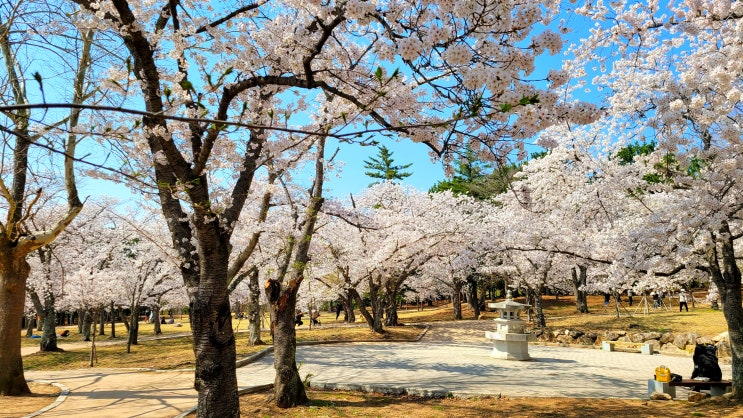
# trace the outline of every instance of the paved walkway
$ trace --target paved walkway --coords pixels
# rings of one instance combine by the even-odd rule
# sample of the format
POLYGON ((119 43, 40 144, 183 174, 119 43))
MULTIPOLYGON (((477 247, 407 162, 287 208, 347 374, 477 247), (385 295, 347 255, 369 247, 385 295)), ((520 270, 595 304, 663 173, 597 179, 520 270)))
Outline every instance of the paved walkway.
MULTIPOLYGON (((461 321, 446 323, 436 323, 419 343, 391 343, 298 346, 297 361, 301 363, 300 373, 303 378, 310 372, 312 386, 374 390, 396 393, 472 395, 483 394, 517 397, 598 397, 643 398, 647 396, 647 379, 652 377, 655 367, 663 363, 675 373, 689 376, 693 368, 692 358, 615 352, 610 353, 588 348, 570 348, 531 345, 529 350, 533 360, 524 362, 499 360, 490 357, 491 347, 484 338, 484 331, 493 327, 491 321, 461 321)), ((196 395, 192 388, 193 371, 163 372, 93 369, 67 372, 26 372, 27 378, 56 381, 70 387, 68 398, 53 410, 43 413, 41 417, 173 417, 195 405, 196 395)), ((238 381, 241 389, 274 382, 273 355, 267 355, 260 360, 238 369, 238 381)), ((721 365, 724 377, 729 378, 732 372, 730 365, 721 365)), ((686 392, 679 390, 677 396, 684 398, 686 392)))

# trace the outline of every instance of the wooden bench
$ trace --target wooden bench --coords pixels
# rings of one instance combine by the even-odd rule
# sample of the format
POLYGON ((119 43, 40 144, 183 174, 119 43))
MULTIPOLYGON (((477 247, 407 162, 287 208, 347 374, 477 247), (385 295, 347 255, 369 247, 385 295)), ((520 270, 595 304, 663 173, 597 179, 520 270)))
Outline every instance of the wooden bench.
POLYGON ((689 379, 682 379, 684 380, 673 382, 669 382, 669 386, 697 387, 703 389, 709 389, 712 396, 718 396, 722 395, 726 393, 728 388, 732 386, 732 381, 727 380, 713 381, 704 381, 689 379))
POLYGON ((638 352, 644 354, 651 355, 654 353, 653 344, 651 343, 637 343, 621 341, 602 341, 602 349, 605 351, 619 351, 638 352))

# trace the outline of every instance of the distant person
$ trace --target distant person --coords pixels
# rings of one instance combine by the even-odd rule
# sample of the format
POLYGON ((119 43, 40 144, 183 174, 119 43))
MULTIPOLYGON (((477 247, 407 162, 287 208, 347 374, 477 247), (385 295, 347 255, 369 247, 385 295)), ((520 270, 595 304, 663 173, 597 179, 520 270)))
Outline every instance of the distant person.
POLYGON ((299 326, 303 325, 303 321, 301 319, 303 315, 303 314, 300 309, 298 309, 296 310, 295 321, 295 325, 299 326))
POLYGON ((610 301, 610 295, 607 291, 604 295, 604 306, 608 306, 610 301))
POLYGON ((679 295, 679 312, 682 312, 682 309, 685 308, 687 313, 688 311, 687 296, 684 290, 681 290, 680 294, 679 295))
POLYGON ((659 296, 657 292, 654 291, 650 293, 653 300, 653 308, 660 308, 660 300, 659 296))
POLYGON ((164 316, 161 316, 160 319, 160 323, 162 324, 166 324, 166 320, 164 316))
POLYGON ((59 334, 59 337, 68 337, 70 331, 68 330, 64 330, 63 332, 59 334))
POLYGON ((630 306, 634 305, 633 304, 633 293, 632 289, 628 289, 627 292, 628 299, 629 305, 630 306))
POLYGON ((320 312, 318 311, 316 311, 312 313, 311 319, 311 323, 314 325, 321 325, 320 320, 319 322, 320 312))

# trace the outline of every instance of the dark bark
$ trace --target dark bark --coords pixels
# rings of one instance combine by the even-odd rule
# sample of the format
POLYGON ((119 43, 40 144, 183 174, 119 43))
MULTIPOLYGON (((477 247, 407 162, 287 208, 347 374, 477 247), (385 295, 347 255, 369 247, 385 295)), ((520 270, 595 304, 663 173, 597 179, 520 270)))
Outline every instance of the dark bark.
POLYGON ((100 309, 100 311, 98 317, 98 328, 99 326, 98 335, 104 336, 105 334, 105 323, 106 313, 104 309, 100 309))
MULTIPOLYGON (((310 198, 302 222, 297 224, 301 231, 299 237, 291 240, 277 278, 268 280, 265 285, 265 290, 271 312, 272 324, 272 332, 274 336, 274 366, 276 373, 274 388, 274 401, 279 408, 288 408, 309 403, 304 386, 296 366, 296 338, 295 333, 296 299, 299 288, 305 277, 305 269, 310 259, 309 254, 310 246, 318 215, 323 203, 322 191, 324 180, 324 158, 326 137, 318 138, 315 162, 314 181, 310 191, 310 198)), ((298 208, 294 207, 295 219, 299 219, 298 208)))
POLYGON ((88 310, 84 310, 83 315, 82 325, 82 329, 83 341, 91 341, 91 330, 93 319, 92 313, 88 310))
POLYGON ((83 308, 79 308, 77 311, 77 322, 78 334, 83 334, 83 326, 85 314, 85 310, 83 308))
MULTIPOLYGON (((0 251, 0 280, 2 284, 0 288, 0 312, 0 341, 4 342, 0 353, 0 391, 0 395, 15 396, 31 393, 24 377, 21 353, 21 319, 24 311, 25 287, 30 268, 24 257, 19 259, 13 255, 13 250, 6 251, 0 251)), ((0 243, 4 241, 0 236, 0 243)))
POLYGON ((462 320, 463 318, 462 313, 461 294, 463 283, 459 279, 454 279, 453 283, 453 287, 452 300, 455 320, 462 320))
POLYGON ((139 344, 138 343, 139 314, 139 310, 136 306, 132 310, 128 326, 126 327, 128 332, 127 339, 127 353, 131 353, 131 346, 139 344))
POLYGON ((582 290, 582 286, 585 286, 587 282, 587 266, 583 265, 577 265, 571 270, 572 276, 572 281, 574 289, 576 308, 577 311, 581 313, 588 313, 587 295, 586 291, 582 290))
POLYGON ((116 319, 119 314, 116 309, 114 305, 114 302, 111 302, 110 305, 111 330, 110 336, 111 340, 116 338, 116 331, 115 329, 116 319))
POLYGON ((366 321, 371 331, 380 334, 384 333, 383 323, 382 318, 384 310, 384 302, 380 296, 379 298, 379 289, 381 288, 381 284, 374 280, 373 276, 371 274, 368 278, 370 303, 371 313, 364 304, 363 300, 355 289, 350 289, 351 293, 359 308, 361 314, 366 321))
POLYGON ((159 309, 160 311, 160 306, 158 305, 153 305, 151 307, 153 314, 153 334, 156 335, 162 335, 161 323, 160 314, 159 309))
POLYGON ((743 400, 743 309, 741 295, 741 272, 735 260, 734 242, 729 226, 726 221, 715 238, 718 240, 718 246, 709 250, 707 254, 709 269, 712 279, 718 288, 723 305, 723 313, 727 323, 732 355, 732 381, 733 397, 739 401, 743 400))
POLYGON ((56 312, 54 307, 55 299, 52 293, 48 292, 44 300, 43 308, 45 313, 44 318, 42 336, 40 344, 40 351, 45 352, 52 352, 61 351, 57 345, 56 322, 56 312))
POLYGON ((276 281, 268 281, 265 285, 271 311, 271 325, 274 338, 274 366, 276 374, 274 384, 275 385, 273 399, 276 405, 282 408, 287 408, 308 404, 309 400, 306 394, 305 388, 296 365, 296 348, 295 311, 298 286, 290 286, 282 291, 276 288, 282 286, 276 281))
POLYGON ((531 288, 527 288, 528 302, 533 308, 534 316, 533 320, 534 320, 535 327, 542 328, 546 327, 546 319, 543 311, 542 296, 543 290, 543 286, 539 286, 539 287, 535 289, 531 288))
POLYGON ((480 308, 480 300, 478 297, 478 282, 477 277, 473 275, 469 275, 466 280, 468 285, 468 301, 474 312, 474 318, 479 319, 481 313, 480 308))
POLYGON ((382 301, 384 304, 385 326, 399 326, 398 320, 397 307, 398 287, 396 284, 395 280, 389 280, 385 287, 386 290, 382 301))
POLYGON ((26 337, 30 337, 34 335, 34 330, 36 327, 36 314, 29 314, 28 316, 27 314, 26 325, 26 337))
POLYGON ((247 314, 249 323, 248 328, 249 333, 248 342, 249 345, 261 345, 265 344, 261 338, 261 320, 260 297, 260 289, 257 269, 252 269, 248 281, 249 296, 247 306, 247 314))
POLYGON ((343 302, 344 318, 344 322, 351 323, 355 323, 356 321, 355 313, 353 308, 354 300, 349 289, 345 296, 341 295, 341 298, 343 302))

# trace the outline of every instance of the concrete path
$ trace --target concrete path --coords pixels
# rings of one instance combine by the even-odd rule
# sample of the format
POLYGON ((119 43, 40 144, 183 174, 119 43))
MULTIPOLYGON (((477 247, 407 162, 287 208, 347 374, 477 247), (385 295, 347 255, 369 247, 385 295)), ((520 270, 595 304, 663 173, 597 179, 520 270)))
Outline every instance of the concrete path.
MULTIPOLYGON (((507 361, 490 357, 491 346, 484 344, 468 345, 449 344, 433 345, 409 344, 353 344, 298 347, 297 362, 301 364, 300 374, 303 378, 309 373, 312 386, 329 388, 373 390, 390 393, 403 393, 444 396, 450 393, 455 396, 498 395, 513 397, 642 398, 647 396, 647 379, 653 378, 655 366, 666 365, 674 373, 690 376, 693 366, 691 358, 604 351, 592 349, 545 346, 531 346, 529 351, 533 361, 507 361)), ((238 379, 243 385, 252 386, 274 382, 273 356, 267 356, 259 361, 238 369, 238 379)), ((722 365, 724 376, 731 376, 731 366, 722 365)), ((686 398, 685 390, 678 390, 677 397, 686 398)))
MULTIPOLYGON (((689 377, 693 368, 692 358, 661 355, 648 356, 635 353, 608 352, 587 348, 570 348, 530 345, 532 361, 520 362, 490 358, 491 347, 484 338, 484 331, 493 327, 491 321, 460 321, 448 323, 435 323, 419 343, 370 343, 298 346, 297 361, 301 364, 300 375, 304 378, 309 372, 312 386, 320 387, 374 390, 395 393, 472 395, 481 394, 517 397, 596 397, 645 398, 647 394, 647 379, 652 378, 656 366, 664 364, 673 372, 689 377)), ((28 379, 54 381, 71 388, 66 401, 39 417, 174 417, 196 405, 196 394, 193 388, 193 371, 158 372, 120 369, 88 369, 59 372, 25 372, 28 379)), ((274 378, 273 355, 268 355, 238 370, 238 382, 241 389, 272 383, 274 378)), ((724 378, 730 378, 732 373, 730 365, 721 365, 724 378)), ((683 400, 687 394, 681 388, 676 395, 683 400)))
POLYGON ((26 371, 25 376, 29 380, 55 382, 63 385, 69 389, 69 393, 64 401, 56 407, 38 416, 43 418, 50 417, 67 418, 90 417, 104 418, 135 417, 173 417, 195 406, 197 394, 193 387, 193 370, 159 372, 130 369, 108 369, 96 368, 65 371, 26 371))

